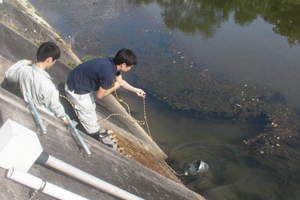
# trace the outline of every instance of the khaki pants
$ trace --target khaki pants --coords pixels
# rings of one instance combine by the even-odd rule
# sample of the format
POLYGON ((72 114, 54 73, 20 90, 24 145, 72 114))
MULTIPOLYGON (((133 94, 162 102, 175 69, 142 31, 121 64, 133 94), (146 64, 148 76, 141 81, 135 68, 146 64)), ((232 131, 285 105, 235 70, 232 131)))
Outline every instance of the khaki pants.
POLYGON ((74 91, 70 91, 67 86, 67 84, 65 84, 65 89, 67 98, 73 103, 75 112, 84 127, 89 134, 95 133, 99 131, 100 127, 100 126, 97 121, 96 106, 92 92, 91 92, 87 94, 75 94, 74 91))

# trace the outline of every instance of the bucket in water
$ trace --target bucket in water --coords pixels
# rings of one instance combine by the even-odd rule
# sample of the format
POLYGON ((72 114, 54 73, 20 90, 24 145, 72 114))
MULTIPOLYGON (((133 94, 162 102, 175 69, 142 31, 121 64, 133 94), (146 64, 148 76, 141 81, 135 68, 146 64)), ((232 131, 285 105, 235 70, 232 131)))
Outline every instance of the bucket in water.
POLYGON ((198 174, 205 173, 209 170, 209 165, 203 161, 202 160, 198 160, 194 162, 187 165, 186 169, 184 170, 184 174, 187 175, 194 175, 198 174))

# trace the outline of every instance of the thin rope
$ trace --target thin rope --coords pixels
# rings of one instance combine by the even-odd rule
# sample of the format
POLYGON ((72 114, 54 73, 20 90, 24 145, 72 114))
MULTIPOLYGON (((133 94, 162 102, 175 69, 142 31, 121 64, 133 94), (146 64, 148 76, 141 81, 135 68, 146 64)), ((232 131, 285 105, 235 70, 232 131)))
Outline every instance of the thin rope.
MULTIPOLYGON (((117 92, 115 90, 115 96, 117 100, 125 105, 126 105, 128 114, 130 116, 125 116, 121 114, 115 113, 117 114, 111 114, 107 117, 99 120, 97 121, 100 122, 106 120, 113 116, 119 116, 124 118, 128 118, 134 122, 138 123, 140 125, 146 125, 147 130, 148 134, 153 142, 155 143, 155 142, 152 137, 147 119, 146 110, 146 106, 145 98, 143 98, 143 110, 144 120, 138 120, 132 117, 129 105, 122 99, 118 98, 117 92)), ((164 160, 162 154, 161 156, 160 149, 156 146, 158 145, 154 145, 157 151, 160 158, 166 165, 175 175, 180 176, 184 175, 185 174, 180 174, 170 167, 168 163, 164 160)), ((88 124, 88 123, 83 120, 77 115, 79 120, 89 126, 95 127, 95 125, 88 124)), ((60 95, 62 97, 66 99, 72 106, 74 109, 74 105, 66 96, 60 95)), ((141 142, 142 146, 144 145, 141 142)), ((143 148, 145 149, 144 146, 143 148)), ((96 126, 98 126, 97 124, 96 126)))

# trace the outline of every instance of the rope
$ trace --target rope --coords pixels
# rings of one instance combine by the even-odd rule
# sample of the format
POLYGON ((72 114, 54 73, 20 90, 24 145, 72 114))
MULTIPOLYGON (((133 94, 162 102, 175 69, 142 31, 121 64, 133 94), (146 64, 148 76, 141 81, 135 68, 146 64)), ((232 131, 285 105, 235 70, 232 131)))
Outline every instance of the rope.
MULTIPOLYGON (((135 122, 139 124, 140 125, 146 125, 147 130, 148 134, 153 142, 155 143, 152 137, 147 119, 146 111, 146 107, 145 98, 143 98, 143 110, 144 120, 138 120, 132 117, 129 105, 122 99, 118 98, 117 92, 115 90, 115 96, 117 100, 121 103, 122 103, 127 107, 127 111, 129 115, 130 116, 125 116, 117 113, 115 114, 111 114, 107 117, 99 120, 97 121, 100 122, 106 120, 113 116, 119 116, 124 118, 128 118, 132 120, 132 122, 135 122)), ((180 174, 170 167, 168 163, 164 160, 162 154, 161 156, 160 149, 156 146, 158 145, 154 145, 160 157, 160 158, 166 165, 175 175, 180 176, 184 175, 185 174, 180 174)), ((60 95, 62 97, 66 99, 72 106, 74 109, 74 105, 66 96, 60 95)), ((90 126, 95 127, 95 125, 91 125, 84 121, 77 115, 79 120, 84 123, 90 126)))
MULTIPOLYGON (((118 97, 116 92, 115 90, 115 95, 117 100, 122 103, 126 105, 128 110, 128 113, 130 117, 131 118, 135 121, 139 123, 141 125, 146 125, 147 130, 148 134, 153 142, 155 143, 152 137, 149 126, 147 119, 146 111, 146 107, 145 98, 143 98, 143 109, 144 117, 144 121, 139 121, 135 119, 131 116, 130 109, 129 105, 123 100, 119 98, 118 97)), ((184 174, 180 174, 178 173, 169 166, 167 162, 163 159, 163 157, 160 152, 160 149, 155 145, 154 145, 160 157, 160 158, 172 172, 178 176, 182 176, 184 174)))
MULTIPOLYGON (((145 125, 146 123, 146 121, 138 120, 132 117, 129 105, 122 99, 118 98, 117 92, 115 90, 115 96, 116 98, 119 102, 124 104, 125 106, 126 104, 128 115, 129 113, 129 116, 125 116, 120 114, 111 114, 106 118, 102 119, 97 122, 100 122, 106 120, 107 120, 112 116, 120 116, 124 118, 128 118, 132 120, 132 122, 135 122, 139 124, 140 125, 145 125)), ((143 97, 143 102, 144 108, 145 110, 145 100, 143 97)))

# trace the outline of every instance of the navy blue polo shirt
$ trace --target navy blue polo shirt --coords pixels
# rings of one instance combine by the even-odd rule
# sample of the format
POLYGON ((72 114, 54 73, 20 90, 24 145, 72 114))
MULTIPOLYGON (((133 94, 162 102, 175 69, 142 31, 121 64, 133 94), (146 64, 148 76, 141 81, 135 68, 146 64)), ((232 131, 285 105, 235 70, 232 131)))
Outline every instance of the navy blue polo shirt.
POLYGON ((87 61, 79 65, 74 69, 71 72, 68 76, 66 82, 68 87, 70 91, 74 91, 77 94, 85 94, 91 91, 98 91, 100 85, 103 89, 107 90, 113 82, 116 76, 121 73, 117 71, 117 67, 113 60, 113 56, 108 58, 98 58, 87 61))

